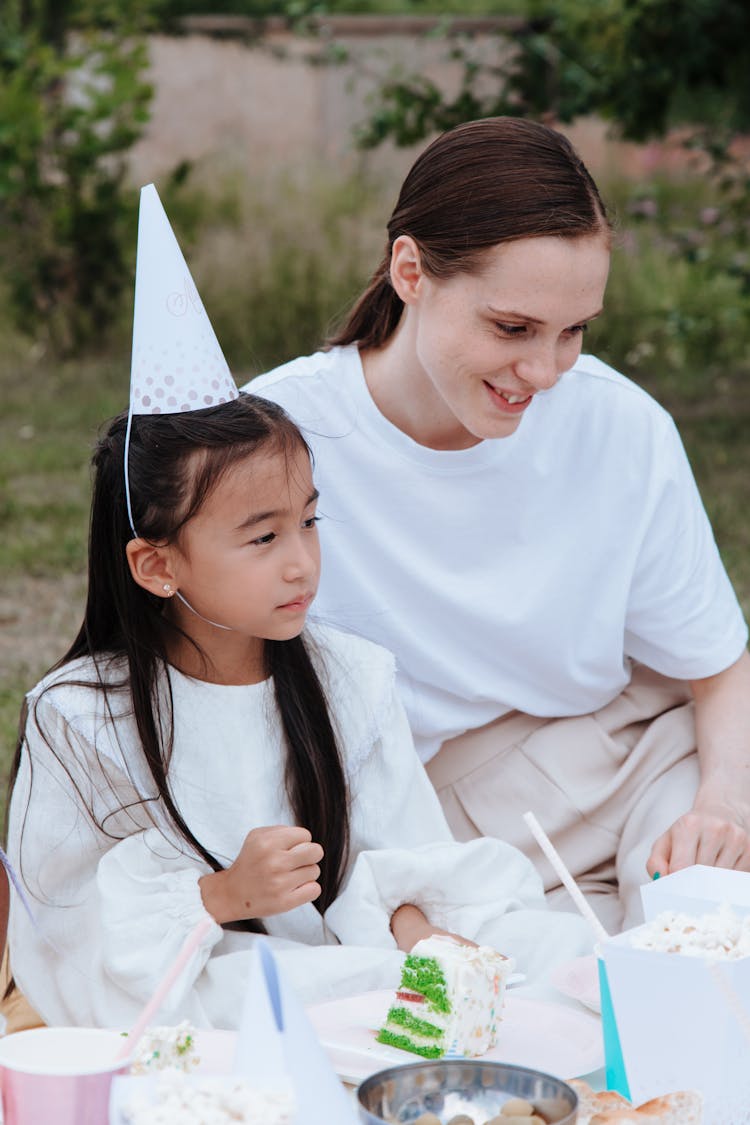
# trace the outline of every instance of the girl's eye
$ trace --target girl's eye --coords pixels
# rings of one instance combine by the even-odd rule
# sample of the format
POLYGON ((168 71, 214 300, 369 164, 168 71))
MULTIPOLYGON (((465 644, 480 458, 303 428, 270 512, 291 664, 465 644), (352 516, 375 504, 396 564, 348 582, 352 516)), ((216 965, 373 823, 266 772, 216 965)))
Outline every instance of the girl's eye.
POLYGON ((586 332, 588 328, 588 324, 584 323, 583 324, 575 325, 566 330, 569 335, 578 335, 582 334, 586 332))
POLYGON ((272 542, 276 538, 275 533, 269 531, 269 533, 251 541, 251 545, 266 545, 272 542))
POLYGON ((312 529, 315 525, 321 518, 317 516, 313 516, 303 521, 303 525, 302 525, 304 529, 312 529))

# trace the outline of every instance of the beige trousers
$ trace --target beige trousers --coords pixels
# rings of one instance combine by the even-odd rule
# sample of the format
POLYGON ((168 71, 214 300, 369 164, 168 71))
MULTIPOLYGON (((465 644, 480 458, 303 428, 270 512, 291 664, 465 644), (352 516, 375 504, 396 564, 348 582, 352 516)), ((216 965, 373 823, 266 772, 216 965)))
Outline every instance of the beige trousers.
POLYGON ((685 682, 668 679, 643 666, 635 665, 631 682, 620 696, 597 712, 579 717, 548 720, 514 711, 485 726, 447 741, 426 767, 456 838, 462 840, 494 835, 513 844, 529 856, 541 874, 551 907, 572 910, 572 902, 521 817, 529 809, 535 814, 606 927, 613 933, 642 921, 639 886, 648 881, 646 861, 656 838, 692 805, 699 779, 691 691, 685 682))

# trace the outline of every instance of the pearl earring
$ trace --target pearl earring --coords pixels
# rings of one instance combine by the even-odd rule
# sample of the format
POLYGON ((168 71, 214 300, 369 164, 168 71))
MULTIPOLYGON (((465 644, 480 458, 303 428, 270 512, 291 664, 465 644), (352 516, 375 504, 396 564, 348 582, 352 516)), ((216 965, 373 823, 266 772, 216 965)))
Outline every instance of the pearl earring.
POLYGON ((163 590, 168 597, 172 597, 175 592, 169 583, 165 583, 163 586, 163 590))

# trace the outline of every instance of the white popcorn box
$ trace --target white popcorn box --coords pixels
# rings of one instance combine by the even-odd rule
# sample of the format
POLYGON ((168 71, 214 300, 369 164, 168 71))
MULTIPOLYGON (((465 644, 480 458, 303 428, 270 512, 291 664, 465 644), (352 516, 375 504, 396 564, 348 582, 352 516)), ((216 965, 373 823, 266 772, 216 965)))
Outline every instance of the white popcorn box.
POLYGON ((694 865, 646 884, 639 888, 646 922, 665 911, 671 910, 693 915, 710 913, 723 903, 729 904, 737 915, 750 914, 750 873, 698 865, 694 865))
MULTIPOLYGON (((636 927, 601 944, 630 1095, 635 1105, 666 1093, 690 1089, 701 1091, 704 1097, 704 1125, 750 1125, 750 1039, 725 991, 715 979, 706 958, 633 948, 631 938, 645 927, 636 927)), ((714 962, 750 1019, 750 956, 739 960, 714 962)))

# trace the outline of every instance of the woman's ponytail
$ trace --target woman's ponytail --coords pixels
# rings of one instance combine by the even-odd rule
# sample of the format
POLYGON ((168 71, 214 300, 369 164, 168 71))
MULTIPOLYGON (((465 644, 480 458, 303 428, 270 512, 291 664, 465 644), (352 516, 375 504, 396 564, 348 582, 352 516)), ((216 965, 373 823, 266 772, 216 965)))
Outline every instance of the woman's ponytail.
POLYGON ((356 342, 363 348, 378 347, 386 341, 398 325, 403 308, 403 303, 393 288, 390 279, 390 246, 367 287, 355 303, 341 329, 325 341, 328 347, 349 345, 356 342))

